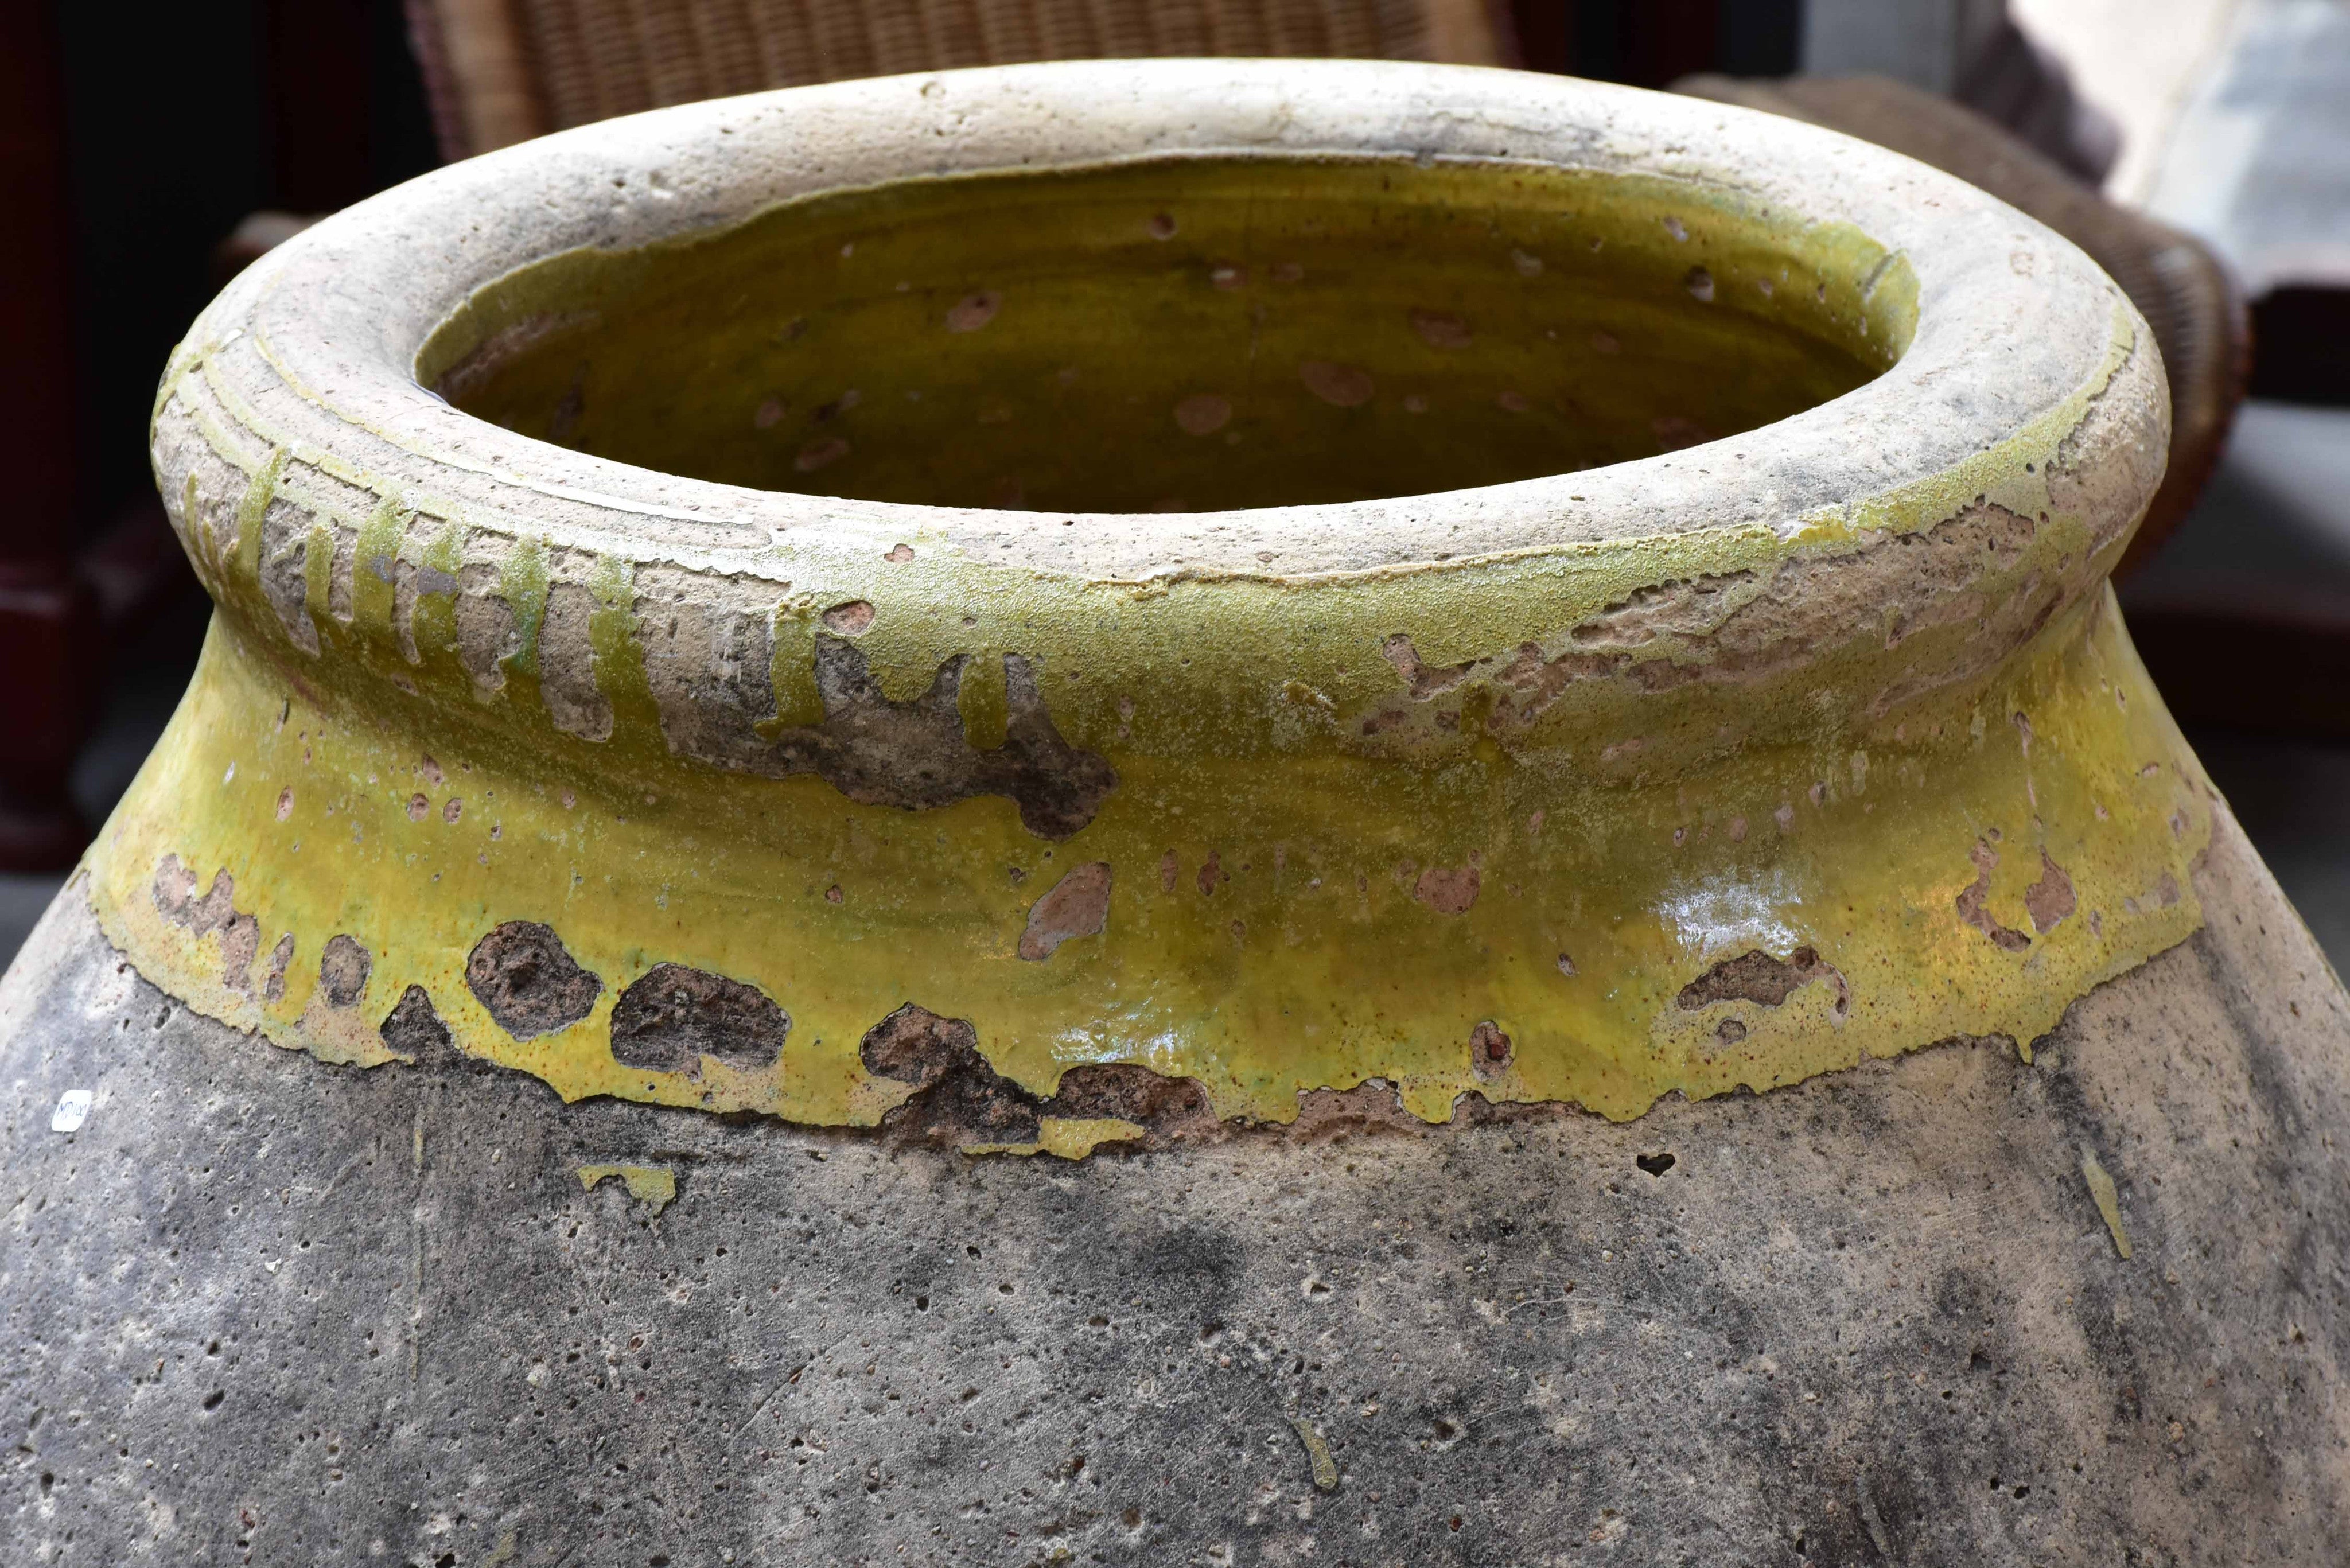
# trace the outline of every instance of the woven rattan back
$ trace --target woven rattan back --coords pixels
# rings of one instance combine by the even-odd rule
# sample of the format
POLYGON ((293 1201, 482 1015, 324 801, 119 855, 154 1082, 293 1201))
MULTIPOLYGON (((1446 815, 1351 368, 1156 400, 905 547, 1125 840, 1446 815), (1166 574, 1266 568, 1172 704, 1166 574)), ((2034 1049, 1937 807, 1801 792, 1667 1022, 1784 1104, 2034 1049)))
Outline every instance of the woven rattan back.
POLYGON ((445 154, 457 158, 553 130, 645 109, 766 88, 868 76, 1043 59, 1146 56, 1342 56, 1508 64, 1513 54, 1500 8, 1483 0, 408 0, 445 154))

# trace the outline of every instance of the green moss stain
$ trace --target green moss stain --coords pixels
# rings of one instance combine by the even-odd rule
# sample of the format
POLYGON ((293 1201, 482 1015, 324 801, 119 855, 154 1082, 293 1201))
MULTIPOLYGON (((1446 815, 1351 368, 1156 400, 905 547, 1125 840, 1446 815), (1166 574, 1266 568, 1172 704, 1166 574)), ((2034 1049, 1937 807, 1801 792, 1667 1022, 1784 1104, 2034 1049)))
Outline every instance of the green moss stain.
POLYGON ((323 628, 335 623, 332 612, 332 578, 335 552, 334 531, 322 520, 315 519, 303 539, 305 607, 314 626, 323 628))
POLYGON ((411 566, 415 588, 410 631, 420 659, 435 679, 453 688, 466 677, 458 652, 456 599, 463 564, 462 531, 452 524, 423 531, 411 531, 402 545, 400 559, 411 566))
POLYGON ((285 448, 274 448, 265 464, 249 477, 247 487, 235 510, 235 535, 230 560, 235 576, 245 583, 257 583, 262 557, 264 524, 269 504, 276 496, 287 455, 285 448))
POLYGON ((539 672, 538 650, 550 588, 546 543, 536 536, 516 540, 500 567, 500 595, 515 612, 517 649, 504 661, 510 675, 526 676, 535 681, 539 672))
POLYGON ((626 723, 636 732, 659 732, 659 714, 645 670, 644 651, 637 637, 638 620, 632 572, 628 562, 608 555, 597 560, 588 582, 596 607, 589 613, 588 633, 596 687, 613 706, 616 725, 626 723))
POLYGON ((392 619, 395 596, 394 566, 407 536, 410 516, 391 497, 385 497, 359 528, 352 575, 353 628, 362 637, 386 649, 393 644, 392 619))

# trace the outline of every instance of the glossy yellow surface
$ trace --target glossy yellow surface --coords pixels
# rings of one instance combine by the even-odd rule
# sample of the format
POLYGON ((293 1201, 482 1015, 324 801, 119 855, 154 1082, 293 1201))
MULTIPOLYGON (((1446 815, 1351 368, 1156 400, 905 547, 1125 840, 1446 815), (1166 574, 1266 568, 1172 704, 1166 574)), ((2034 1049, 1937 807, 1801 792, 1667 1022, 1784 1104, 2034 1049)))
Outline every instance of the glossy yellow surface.
POLYGON ((917 815, 852 804, 816 780, 757 781, 652 765, 625 786, 560 769, 523 771, 369 726, 307 701, 220 627, 182 712, 95 851, 95 897, 110 932, 151 977, 209 1014, 343 1061, 389 1058, 363 1026, 342 1040, 307 1026, 323 941, 349 931, 375 959, 358 1025, 381 1018, 410 983, 424 986, 465 1050, 539 1075, 572 1099, 595 1093, 829 1122, 869 1122, 904 1092, 858 1068, 858 1038, 904 1001, 974 1023, 995 1066, 1042 1092, 1076 1063, 1129 1061, 1203 1082, 1222 1115, 1288 1119, 1301 1090, 1388 1078, 1419 1116, 1445 1120, 1457 1096, 1574 1100, 1614 1117, 1638 1114, 1659 1095, 1765 1087, 1957 1034, 2038 1035, 2078 993, 2183 938, 2200 920, 2185 866, 2210 829, 2199 776, 2107 609, 2088 625, 2054 626, 2013 681, 1856 747, 1731 747, 1698 774, 1665 781, 1539 773, 1489 747, 1423 766, 1302 752, 1278 792, 1247 787, 1262 765, 1118 756, 1126 781, 1093 826, 1061 847, 1038 843, 995 798, 917 815), (710 1062, 698 1078, 622 1069, 606 1044, 619 988, 661 961, 756 982, 795 1020, 781 1064, 761 1075, 710 1062), (596 1012, 567 1031, 522 1043, 505 1036, 464 987, 465 954, 490 927, 512 918, 548 921, 607 987, 596 1012), (226 869, 267 950, 283 931, 296 939, 282 1002, 224 987, 218 937, 191 938, 161 917, 149 889, 165 854, 210 877, 226 869), (1687 1012, 1674 997, 1709 964, 1756 947, 1781 956, 1811 944, 1850 986, 1849 1016, 1835 1022, 1825 985, 1802 986, 1776 1010, 1740 1002, 1687 1012), (1101 857, 1119 869, 1107 930, 1035 965, 1014 957, 1028 904, 1056 865, 1101 857), (2022 901, 2044 847, 2074 884, 2080 911, 2014 954, 1955 917, 1979 838, 2002 846, 1987 907, 2004 927, 2032 932, 2022 901), (1443 915, 1413 896, 1423 869, 1475 865, 1482 888, 1467 914, 1443 915), (1515 1042, 1511 1071, 1492 1082, 1471 1072, 1470 1033, 1489 1018, 1515 1042), (1749 1030, 1734 1049, 1719 1043, 1723 1016, 1749 1030))
MULTIPOLYGON (((2187 868, 2210 831, 2210 794, 2096 585, 1999 662, 1970 661, 2000 608, 2102 568, 2122 538, 2065 508, 2049 476, 2102 382, 1932 482, 1825 509, 1791 534, 1735 525, 1349 574, 1095 581, 972 560, 910 511, 908 552, 849 576, 788 553, 734 583, 764 610, 774 702, 760 734, 820 716, 811 667, 824 607, 855 597, 873 611, 855 646, 891 698, 918 695, 958 655, 972 664, 960 711, 972 746, 1002 742, 1005 656, 1031 660, 1058 732, 1114 765, 1119 784, 1074 837, 1042 840, 993 795, 916 813, 856 803, 819 779, 726 773, 672 752, 645 660, 668 616, 655 547, 592 562, 594 679, 613 716, 602 741, 557 728, 540 683, 551 556, 565 545, 389 485, 334 453, 286 451, 193 347, 164 391, 192 408, 243 491, 172 497, 222 612, 182 711, 91 853, 93 903, 142 973, 203 1012, 337 1062, 391 1061, 377 1024, 420 985, 463 1052, 537 1075, 561 1092, 869 1126, 909 1092, 859 1064, 860 1037, 903 1002, 970 1022, 997 1070, 1044 1094, 1074 1064, 1126 1061, 1201 1083, 1220 1116, 1288 1121, 1302 1092, 1384 1079, 1430 1122, 1471 1093, 1637 1116, 1662 1096, 1767 1088, 1960 1034, 2034 1039, 2081 993, 2186 937, 2201 919, 2187 868), (1857 572, 1981 504, 2026 530, 1914 626, 1872 622, 1742 665, 1721 652, 1732 617, 1767 608, 1774 574, 1840 562, 1857 572), (756 984, 793 1020, 773 1069, 632 1070, 611 1054, 611 1010, 625 986, 666 961, 756 984), (528 1041, 503 1031, 467 987, 468 951, 506 920, 546 922, 604 987, 587 1018, 528 1041), (451 594, 409 594, 349 558, 456 576, 486 562, 515 632, 494 689, 464 668, 451 594), (1532 698, 1512 660, 1567 658, 1666 590, 1694 585, 1705 608, 1653 628, 1620 667, 1532 698), (1032 905, 1070 868, 1100 861, 1114 873, 1106 927, 1032 962, 1017 955, 1032 905), (164 913, 152 890, 169 856, 259 922, 249 969, 164 913), (1811 949, 1813 979, 1773 1005, 1750 998, 1683 1005, 1687 987, 1725 960, 1811 949), (372 958, 359 1002, 333 1007, 318 963, 337 934, 372 958), (303 600, 273 606, 261 587, 269 560, 307 565, 303 600), (2043 929, 2026 899, 2054 866, 2073 905, 2043 929), (291 505, 314 520, 265 558, 262 522, 291 505), (1416 696, 1395 650, 1403 637, 1422 670, 1471 669, 1416 696), (1481 1023, 1508 1039, 1506 1060, 1471 1061, 1481 1023), (344 488, 288 491, 297 462, 344 488), (288 935, 281 995, 265 977, 288 935)), ((900 307, 890 271, 807 310, 802 336, 712 327, 713 276, 806 278, 826 245, 888 258, 908 196, 839 197, 806 244, 779 217, 699 256, 693 288, 663 291, 660 256, 574 256, 482 298, 426 352, 428 376, 559 298, 602 313, 630 355, 577 379, 557 336, 477 372, 473 405, 523 424, 582 386, 568 434, 609 454, 764 483, 796 446, 756 414, 860 379, 858 453, 818 472, 868 495, 966 498, 1000 456, 904 411, 990 394, 892 343, 886 323, 1000 286, 987 373, 1045 372, 1114 311, 1074 282, 1024 360, 1019 289, 1089 264, 939 279, 900 307), (871 372, 818 327, 834 313, 877 343, 871 372)), ((1863 241, 1651 190, 1524 177, 1610 252, 1651 260, 1560 296, 1619 336, 1627 368, 1648 320, 1681 369, 1627 372, 1586 429, 1568 410, 1587 372, 1526 335, 1475 329, 1425 417, 1482 377, 1526 386, 1566 458, 1627 456, 1711 367, 1725 424, 1771 418, 1864 374, 1867 345, 1902 338, 1901 267, 1863 241), (1821 281, 1723 309, 1729 291, 1809 255, 1821 281), (1689 293, 1679 257, 1708 244, 1716 297, 1689 293)), ((1246 440, 1197 463, 1143 453, 1189 434, 1105 399, 1066 413, 1076 436, 1020 470, 1036 496, 1273 500, 1547 471, 1473 400, 1443 441, 1404 443, 1399 398, 1341 408, 1295 379, 1231 417, 1246 440), (1305 421, 1373 413, 1382 423, 1342 440, 1305 421)), ((1228 180, 1216 167, 1137 172, 1139 202, 1107 176, 1077 216, 1144 224, 1110 251, 1176 259, 1121 275, 1186 323, 1227 306, 1197 267, 1247 221, 1237 198, 1154 236, 1162 179, 1228 180)), ((1430 296, 1481 223, 1409 206, 1353 358, 1384 389, 1427 344, 1400 306, 1430 296)), ((1395 170, 1347 165, 1328 177, 1330 230, 1386 201, 1395 170)), ((1508 288, 1567 273, 1498 226, 1479 240, 1508 288)), ((1036 1151, 1074 1156, 1130 1124, 1048 1119, 1036 1151)), ((1164 406, 1199 377, 1119 360, 1164 406)), ((1201 333, 1205 367, 1245 364, 1234 333, 1201 333)), ((1337 330, 1338 316, 1305 310, 1283 331, 1337 330)), ((1447 189, 1441 169, 1400 181, 1404 196, 1447 189)), ((1346 250, 1305 248, 1304 287, 1346 250)), ((916 206, 934 226, 988 208, 916 206)), ((2118 319, 2109 374, 2136 347, 2118 319)))
POLYGON ((425 346, 419 371, 460 406, 514 430, 641 467, 747 485, 923 504, 1127 512, 1201 510, 1363 499, 1503 483, 1640 457, 1751 429, 1846 392, 1887 364, 1908 335, 1905 268, 1854 231, 1719 202, 1686 182, 1553 168, 1419 167, 1404 161, 1193 160, 1086 171, 911 182, 789 202, 722 234, 632 252, 566 252, 485 287, 425 346))

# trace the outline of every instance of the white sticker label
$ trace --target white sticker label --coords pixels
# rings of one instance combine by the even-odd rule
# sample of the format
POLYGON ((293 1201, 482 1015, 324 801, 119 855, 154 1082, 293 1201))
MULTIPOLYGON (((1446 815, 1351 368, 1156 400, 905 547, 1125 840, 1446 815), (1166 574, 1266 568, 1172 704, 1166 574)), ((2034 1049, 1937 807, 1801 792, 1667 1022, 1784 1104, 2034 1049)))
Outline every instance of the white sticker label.
POLYGON ((73 1089, 63 1093, 53 1112, 50 1124, 53 1132, 70 1133, 77 1131, 84 1125, 93 1106, 94 1092, 87 1089, 73 1089))

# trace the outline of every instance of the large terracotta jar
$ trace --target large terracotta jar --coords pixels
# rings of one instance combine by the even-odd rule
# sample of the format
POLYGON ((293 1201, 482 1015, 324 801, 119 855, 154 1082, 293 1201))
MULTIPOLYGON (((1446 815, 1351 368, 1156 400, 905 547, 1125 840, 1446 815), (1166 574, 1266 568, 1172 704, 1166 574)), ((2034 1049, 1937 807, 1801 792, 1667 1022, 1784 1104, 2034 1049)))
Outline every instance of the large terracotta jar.
POLYGON ((338 215, 270 254, 205 311, 166 370, 152 421, 158 480, 219 614, 169 734, 0 992, 8 1214, 0 1272, 10 1563, 2179 1563, 2339 1562, 2347 1518, 2350 1005, 2146 681, 2105 580, 2160 474, 2167 400, 2147 328, 2114 286, 2054 234, 1927 167, 1816 130, 1711 104, 1508 73, 1375 64, 1154 63, 1035 67, 854 83, 687 107, 556 136, 444 171, 338 215))

